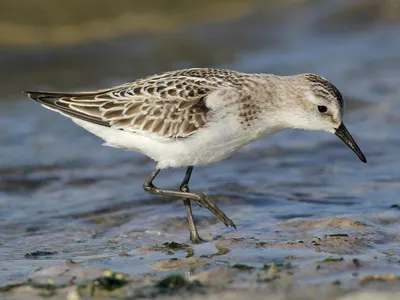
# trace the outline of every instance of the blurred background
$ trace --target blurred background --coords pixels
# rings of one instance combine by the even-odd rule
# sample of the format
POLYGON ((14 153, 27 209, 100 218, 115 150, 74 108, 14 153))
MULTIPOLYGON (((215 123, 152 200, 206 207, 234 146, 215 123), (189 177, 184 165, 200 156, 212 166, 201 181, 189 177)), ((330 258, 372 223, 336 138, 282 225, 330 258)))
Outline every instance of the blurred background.
MULTIPOLYGON (((141 186, 156 164, 140 154, 100 146, 101 141, 75 125, 71 121, 28 100, 20 91, 25 90, 76 91, 105 88, 156 73, 180 68, 201 67, 227 68, 247 72, 261 72, 285 75, 309 72, 317 73, 329 79, 343 92, 346 102, 345 122, 369 161, 366 165, 361 164, 355 155, 333 135, 312 132, 288 131, 250 145, 227 160, 214 165, 195 169, 191 189, 209 193, 234 221, 240 230, 236 234, 241 236, 262 234, 269 231, 272 223, 297 217, 315 217, 376 212, 396 207, 400 193, 398 160, 400 113, 398 102, 400 92, 400 1, 394 0, 198 0, 148 0, 84 0, 1 0, 0 5, 0 242, 0 262, 12 264, 15 271, 0 272, 0 278, 18 278, 33 268, 32 263, 24 263, 23 254, 39 248, 53 249, 61 253, 59 257, 85 260, 83 253, 90 253, 91 264, 104 266, 104 257, 113 258, 114 266, 124 269, 117 251, 106 243, 121 232, 127 237, 120 247, 130 250, 149 241, 161 243, 167 240, 188 240, 183 207, 180 200, 151 196, 142 191, 141 186)), ((231 234, 206 211, 195 207, 195 213, 202 235, 231 234)), ((185 170, 166 170, 160 174, 159 186, 178 187, 185 170)), ((34 265, 56 263, 48 260, 34 265)))

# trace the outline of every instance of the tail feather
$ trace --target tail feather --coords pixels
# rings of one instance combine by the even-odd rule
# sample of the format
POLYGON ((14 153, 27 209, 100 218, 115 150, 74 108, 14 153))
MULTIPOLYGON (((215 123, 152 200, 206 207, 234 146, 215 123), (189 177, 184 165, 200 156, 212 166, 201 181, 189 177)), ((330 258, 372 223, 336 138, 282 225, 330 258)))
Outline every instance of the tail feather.
POLYGON ((107 100, 95 97, 102 94, 98 92, 76 93, 39 92, 31 91, 24 91, 23 93, 27 94, 31 99, 39 103, 48 109, 56 111, 71 118, 75 118, 94 123, 100 125, 109 127, 110 126, 109 122, 104 121, 101 117, 100 110, 100 106, 107 100))

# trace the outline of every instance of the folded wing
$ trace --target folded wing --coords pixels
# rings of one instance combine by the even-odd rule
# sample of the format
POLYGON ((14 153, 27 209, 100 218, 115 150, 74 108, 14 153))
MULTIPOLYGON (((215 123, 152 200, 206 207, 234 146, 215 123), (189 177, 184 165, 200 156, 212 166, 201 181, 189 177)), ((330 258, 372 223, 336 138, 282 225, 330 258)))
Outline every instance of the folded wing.
POLYGON ((38 102, 47 108, 58 112, 64 115, 100 125, 127 131, 153 133, 166 138, 181 138, 189 136, 205 125, 207 118, 208 109, 205 103, 205 98, 210 91, 209 89, 197 87, 184 88, 183 91, 176 88, 170 88, 151 85, 138 85, 131 84, 103 91, 80 93, 27 92, 30 98, 38 102))

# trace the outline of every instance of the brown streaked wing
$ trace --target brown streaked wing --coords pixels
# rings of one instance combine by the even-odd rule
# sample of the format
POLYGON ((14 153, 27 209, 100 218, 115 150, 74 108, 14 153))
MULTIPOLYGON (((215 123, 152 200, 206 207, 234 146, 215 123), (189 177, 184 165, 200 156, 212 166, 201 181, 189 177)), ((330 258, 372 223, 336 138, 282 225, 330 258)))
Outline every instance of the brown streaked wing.
POLYGON ((147 96, 146 98, 136 99, 124 104, 116 103, 112 106, 107 103, 102 105, 100 109, 102 113, 101 117, 105 121, 109 122, 110 126, 123 130, 132 131, 141 131, 159 135, 159 136, 169 138, 183 138, 192 134, 206 123, 206 115, 209 110, 205 104, 205 98, 200 96, 197 100, 186 101, 184 110, 180 105, 182 101, 178 99, 161 102, 156 99, 147 96), (104 109, 104 105, 109 108, 104 109))
POLYGON ((132 95, 131 88, 123 88, 105 93, 97 94, 84 93, 79 94, 36 92, 27 92, 31 98, 47 107, 60 112, 71 117, 101 125, 129 131, 142 131, 156 134, 162 137, 171 138, 183 138, 190 135, 200 128, 204 126, 208 109, 205 104, 205 95, 183 99, 176 95, 172 96, 167 93, 167 97, 163 99, 146 92, 139 94, 132 95))
POLYGON ((169 72, 152 76, 106 90, 94 92, 76 93, 62 93, 28 92, 31 98, 52 109, 57 110, 71 117, 80 119, 101 125, 129 131, 142 131, 157 134, 162 137, 173 138, 182 138, 190 135, 205 125, 209 109, 206 105, 205 100, 210 93, 221 88, 227 87, 240 88, 244 74, 228 70, 210 69, 188 69, 169 72))

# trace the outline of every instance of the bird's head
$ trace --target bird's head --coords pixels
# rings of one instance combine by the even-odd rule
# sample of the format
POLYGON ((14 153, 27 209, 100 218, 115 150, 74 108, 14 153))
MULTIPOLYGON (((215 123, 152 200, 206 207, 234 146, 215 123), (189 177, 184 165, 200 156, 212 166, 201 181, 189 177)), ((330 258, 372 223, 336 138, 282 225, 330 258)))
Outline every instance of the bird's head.
POLYGON ((318 130, 330 132, 336 135, 348 146, 354 151, 361 161, 366 162, 366 158, 346 128, 342 121, 343 115, 344 101, 341 93, 335 86, 323 77, 313 74, 302 74, 300 75, 289 77, 292 92, 290 104, 286 118, 291 127, 308 130, 318 130))

